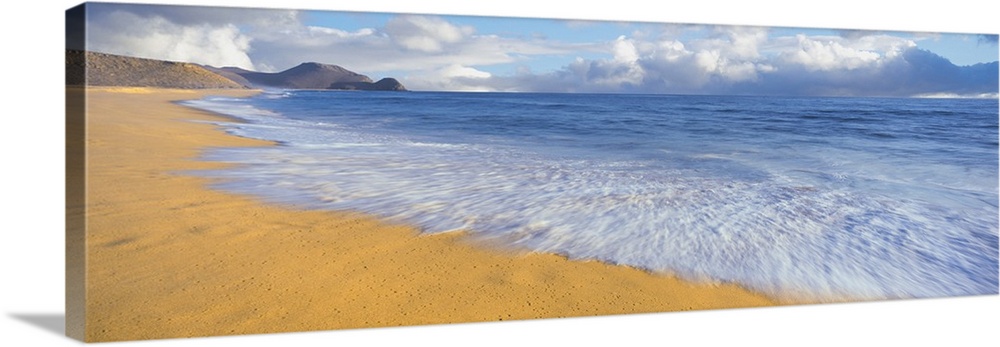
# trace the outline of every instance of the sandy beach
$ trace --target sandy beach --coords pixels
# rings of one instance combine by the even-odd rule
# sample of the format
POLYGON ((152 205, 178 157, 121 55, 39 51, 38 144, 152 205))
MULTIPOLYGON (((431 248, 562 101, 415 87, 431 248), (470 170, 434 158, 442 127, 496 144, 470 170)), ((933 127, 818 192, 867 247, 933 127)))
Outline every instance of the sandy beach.
POLYGON ((249 96, 253 90, 178 90, 127 88, 68 89, 67 94, 85 93, 87 100, 86 177, 86 341, 108 341, 317 330, 691 310, 777 305, 777 301, 729 284, 696 284, 631 268, 590 261, 571 261, 559 255, 516 252, 481 244, 461 233, 422 235, 414 227, 387 223, 367 215, 350 212, 297 210, 206 188, 207 181, 189 171, 222 168, 224 164, 197 160, 201 150, 208 147, 268 146, 272 143, 227 135, 206 121, 219 120, 216 115, 176 105, 172 101, 215 95, 249 96))

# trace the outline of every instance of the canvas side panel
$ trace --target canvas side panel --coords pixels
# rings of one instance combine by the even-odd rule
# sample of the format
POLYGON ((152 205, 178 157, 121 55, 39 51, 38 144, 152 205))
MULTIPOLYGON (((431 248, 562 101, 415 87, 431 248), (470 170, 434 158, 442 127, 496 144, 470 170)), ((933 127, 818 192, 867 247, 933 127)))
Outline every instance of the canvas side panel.
POLYGON ((66 107, 65 190, 65 212, 66 224, 65 235, 66 259, 65 297, 66 303, 65 330, 66 336, 83 341, 85 333, 85 268, 85 202, 86 196, 85 123, 85 96, 84 89, 85 79, 84 62, 71 60, 84 58, 83 54, 71 54, 73 50, 82 51, 85 47, 85 26, 86 4, 82 4, 66 11, 66 107))

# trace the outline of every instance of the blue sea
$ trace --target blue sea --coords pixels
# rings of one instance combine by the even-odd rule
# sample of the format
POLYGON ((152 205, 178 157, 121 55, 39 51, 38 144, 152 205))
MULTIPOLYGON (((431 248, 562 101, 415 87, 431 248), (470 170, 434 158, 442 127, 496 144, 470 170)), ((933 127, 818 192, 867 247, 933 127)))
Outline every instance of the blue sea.
POLYGON ((183 104, 229 115, 244 121, 218 123, 232 135, 277 141, 274 147, 209 149, 202 159, 239 164, 223 170, 197 172, 215 179, 214 188, 308 209, 357 210, 417 226, 427 234, 461 230, 516 248, 631 266, 695 281, 737 284, 776 298, 823 301, 998 294, 998 99, 924 99, 502 93, 294 91, 281 90, 246 98, 211 97, 183 104))

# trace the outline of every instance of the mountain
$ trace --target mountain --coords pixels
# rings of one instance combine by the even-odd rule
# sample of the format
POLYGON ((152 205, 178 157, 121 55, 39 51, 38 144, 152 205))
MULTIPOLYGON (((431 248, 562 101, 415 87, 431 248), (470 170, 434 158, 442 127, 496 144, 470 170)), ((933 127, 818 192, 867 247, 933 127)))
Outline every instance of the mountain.
POLYGON ((246 87, 196 64, 148 59, 77 50, 66 50, 66 85, 108 86, 125 86, 194 89, 220 88, 233 89, 246 87))
POLYGON ((331 89, 405 91, 405 87, 395 79, 386 77, 375 83, 367 76, 353 72, 336 65, 308 62, 284 71, 275 73, 256 72, 236 67, 217 67, 187 63, 156 60, 77 50, 66 50, 66 85, 155 87, 191 89, 220 88, 275 88, 298 89, 331 89))
POLYGON ((254 84, 247 79, 240 75, 240 73, 253 73, 250 71, 235 67, 230 67, 216 68, 211 66, 205 65, 201 66, 206 69, 241 85, 247 88, 254 88, 254 84))
POLYGON ((405 87, 397 80, 393 78, 384 78, 375 83, 367 82, 336 82, 331 84, 327 89, 350 90, 381 91, 407 91, 405 87))
MULTIPOLYGON (((250 83, 255 87, 265 87, 295 89, 326 89, 335 83, 372 83, 371 79, 367 76, 350 71, 339 66, 312 62, 306 62, 284 71, 273 73, 256 72, 232 67, 224 67, 215 70, 221 74, 225 73, 238 76, 250 83)), ((240 80, 234 79, 238 84, 240 80)))

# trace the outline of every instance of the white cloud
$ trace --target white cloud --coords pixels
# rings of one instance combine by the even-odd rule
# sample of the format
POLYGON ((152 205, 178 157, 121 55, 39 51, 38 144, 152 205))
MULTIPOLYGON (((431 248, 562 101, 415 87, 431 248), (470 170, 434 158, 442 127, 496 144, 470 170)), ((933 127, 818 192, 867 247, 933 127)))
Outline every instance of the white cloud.
POLYGON ((605 64, 597 64, 591 67, 596 68, 613 69, 613 71, 602 73, 604 77, 592 81, 597 83, 612 86, 624 84, 636 85, 641 83, 644 73, 643 69, 638 63, 640 56, 634 41, 623 36, 619 36, 614 42, 612 47, 613 62, 608 62, 605 64))
POLYGON ((375 30, 370 28, 363 28, 353 32, 344 31, 339 29, 315 26, 307 26, 306 28, 309 34, 318 36, 327 35, 338 38, 356 38, 368 36, 375 34, 375 30))
POLYGON ((435 70, 419 73, 406 78, 408 88, 419 90, 437 90, 460 91, 484 91, 493 90, 494 88, 488 85, 489 79, 494 76, 487 72, 470 67, 464 66, 457 64, 451 64, 435 70))
POLYGON ((810 71, 819 71, 850 70, 874 67, 896 57, 905 50, 916 47, 916 43, 911 40, 884 34, 875 34, 867 35, 862 32, 852 31, 850 35, 842 36, 813 36, 797 35, 793 37, 775 38, 771 48, 779 52, 777 59, 782 62, 798 66, 810 71))
POLYGON ((715 33, 715 38, 693 40, 691 46, 693 50, 702 51, 718 51, 721 56, 731 60, 742 60, 755 59, 759 57, 759 46, 767 40, 767 30, 763 28, 753 27, 714 27, 711 31, 715 33))
POLYGON ((188 25, 179 25, 159 16, 143 17, 127 12, 113 12, 108 15, 107 21, 95 23, 89 27, 87 43, 89 49, 101 52, 173 61, 191 62, 217 66, 237 66, 243 68, 253 68, 248 52, 251 41, 250 37, 242 34, 237 27, 231 24, 217 25, 198 24, 188 25))
POLYGON ((868 50, 886 52, 899 52, 909 48, 916 47, 916 43, 912 40, 902 38, 888 35, 869 35, 853 41, 848 42, 849 46, 855 49, 864 50, 868 50))
POLYGON ((688 51, 682 42, 675 40, 665 40, 655 43, 650 54, 651 58, 664 61, 675 62, 684 57, 689 56, 692 52, 688 51))
MULTIPOLYGON (((573 80, 577 83, 594 84, 605 87, 605 91, 641 91, 680 92, 685 89, 696 90, 713 82, 730 83, 756 80, 758 72, 774 70, 772 65, 758 64, 761 57, 758 46, 767 39, 766 31, 759 28, 737 27, 713 28, 715 35, 709 38, 690 41, 686 44, 673 38, 651 39, 642 39, 655 36, 647 33, 636 33, 636 37, 621 36, 611 43, 609 51, 610 59, 578 60, 569 64, 561 74, 575 76, 570 79, 563 75, 562 80, 573 80)), ((692 26, 684 30, 692 30, 692 26)))
POLYGON ((627 39, 623 34, 617 38, 613 45, 613 49, 612 49, 614 60, 623 63, 635 63, 639 58, 639 54, 632 40, 627 39))
POLYGON ((392 18, 385 26, 385 32, 398 44, 407 49, 433 53, 440 52, 450 45, 461 41, 474 33, 474 28, 467 26, 457 26, 437 17, 406 15, 392 18))
POLYGON ((490 73, 482 71, 469 67, 454 64, 438 70, 440 75, 444 77, 451 78, 459 77, 468 78, 488 78, 492 76, 490 73))
POLYGON ((838 69, 845 69, 850 70, 870 66, 882 58, 878 53, 870 51, 853 49, 842 45, 838 42, 831 40, 822 41, 809 38, 803 35, 797 35, 799 45, 798 49, 782 52, 779 57, 780 60, 787 63, 800 65, 809 71, 828 71, 838 69))
POLYGON ((633 37, 621 36, 603 45, 606 58, 590 59, 577 58, 558 71, 536 74, 527 69, 513 76, 495 76, 485 79, 455 79, 449 83, 472 83, 479 89, 485 87, 505 91, 593 92, 775 94, 788 95, 880 95, 909 96, 924 93, 959 93, 965 95, 996 94, 996 64, 979 66, 976 71, 958 67, 930 52, 918 50, 912 40, 875 32, 854 32, 841 36, 809 36, 769 37, 762 28, 722 27, 704 29, 712 34, 700 39, 693 39, 683 42, 668 36, 637 32, 633 37))

